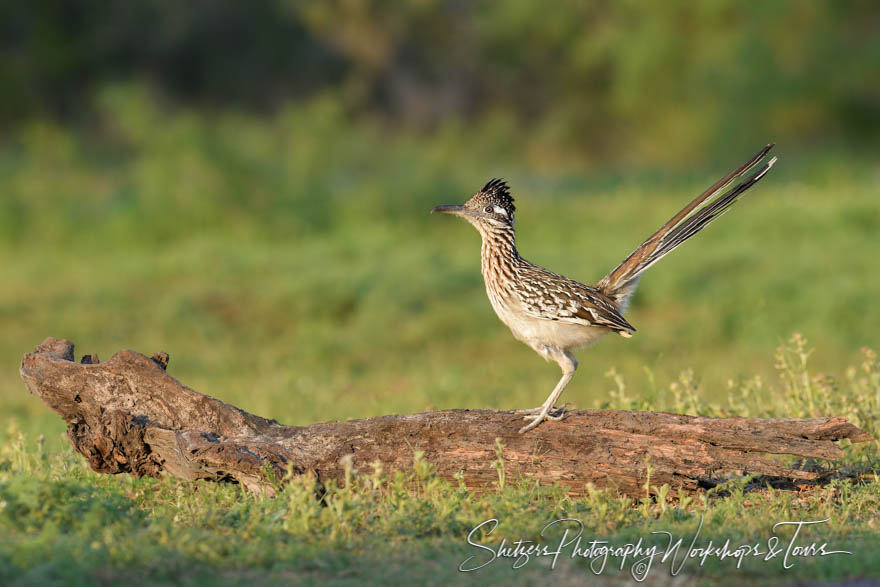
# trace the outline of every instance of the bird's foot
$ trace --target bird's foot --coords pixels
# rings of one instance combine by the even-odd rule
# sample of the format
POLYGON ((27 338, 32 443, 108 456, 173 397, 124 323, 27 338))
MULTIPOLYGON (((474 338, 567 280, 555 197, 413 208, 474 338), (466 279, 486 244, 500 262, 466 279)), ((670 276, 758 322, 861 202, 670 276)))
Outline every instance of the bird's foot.
MULTIPOLYGON (((543 405, 535 408, 527 409, 514 410, 514 414, 523 414, 525 419, 531 419, 531 417, 544 411, 547 406, 543 405)), ((547 419, 557 419, 571 404, 567 402, 561 407, 553 406, 548 411, 547 419)))
POLYGON ((524 433, 536 427, 545 420, 559 421, 563 419, 565 415, 565 411, 569 404, 567 403, 561 407, 549 406, 542 406, 537 408, 526 410, 517 410, 516 413, 525 413, 524 419, 531 422, 519 430, 519 433, 524 433))

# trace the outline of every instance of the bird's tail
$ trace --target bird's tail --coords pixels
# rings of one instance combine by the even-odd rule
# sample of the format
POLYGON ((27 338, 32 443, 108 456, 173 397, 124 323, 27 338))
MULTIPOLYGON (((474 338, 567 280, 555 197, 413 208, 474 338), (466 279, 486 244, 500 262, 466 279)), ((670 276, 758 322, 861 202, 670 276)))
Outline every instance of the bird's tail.
POLYGON ((775 157, 770 160, 757 171, 726 192, 722 194, 728 186, 758 165, 764 158, 774 145, 769 144, 745 163, 725 176, 688 204, 634 251, 599 283, 598 287, 620 305, 624 305, 634 291, 643 272, 721 215, 735 202, 737 198, 761 179, 769 170, 776 161, 775 157))

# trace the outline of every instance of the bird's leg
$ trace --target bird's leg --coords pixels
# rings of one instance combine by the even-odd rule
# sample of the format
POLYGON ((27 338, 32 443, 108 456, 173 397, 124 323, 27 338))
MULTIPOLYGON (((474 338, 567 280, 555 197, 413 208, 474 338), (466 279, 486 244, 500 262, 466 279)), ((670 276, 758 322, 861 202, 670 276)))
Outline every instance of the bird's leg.
POLYGON ((551 356, 559 365, 563 372, 562 376, 552 392, 541 406, 532 410, 524 411, 530 414, 523 417, 527 420, 532 420, 529 424, 519 430, 520 433, 524 433, 534 428, 545 420, 561 420, 564 414, 564 408, 554 408, 555 403, 561 395, 563 391, 572 378, 578 365, 576 358, 568 351, 559 351, 553 350, 551 356), (550 414, 555 409, 559 412, 555 414, 550 414))

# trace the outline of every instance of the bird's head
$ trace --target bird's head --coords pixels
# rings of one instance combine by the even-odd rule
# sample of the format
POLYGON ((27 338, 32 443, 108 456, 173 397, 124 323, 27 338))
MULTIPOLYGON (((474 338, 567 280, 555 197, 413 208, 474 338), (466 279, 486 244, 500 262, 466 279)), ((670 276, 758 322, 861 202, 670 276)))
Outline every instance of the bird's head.
POLYGON ((512 229, 514 224, 514 201, 510 194, 509 187, 503 179, 493 179, 462 205, 444 205, 433 208, 432 212, 451 214, 464 218, 482 232, 503 229, 512 229))

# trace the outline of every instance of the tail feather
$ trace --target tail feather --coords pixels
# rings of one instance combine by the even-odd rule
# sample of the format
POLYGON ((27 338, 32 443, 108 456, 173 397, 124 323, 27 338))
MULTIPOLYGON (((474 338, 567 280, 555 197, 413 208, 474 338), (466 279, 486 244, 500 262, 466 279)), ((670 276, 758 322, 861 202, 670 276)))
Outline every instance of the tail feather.
POLYGON ((682 209, 641 245, 599 283, 598 287, 620 305, 624 305, 635 289, 643 272, 721 215, 735 202, 737 198, 761 179, 769 170, 776 161, 775 156, 755 173, 722 195, 715 198, 737 179, 743 176, 760 163, 774 145, 770 144, 745 163, 725 176, 682 209), (707 201, 711 202, 700 208, 707 201))

